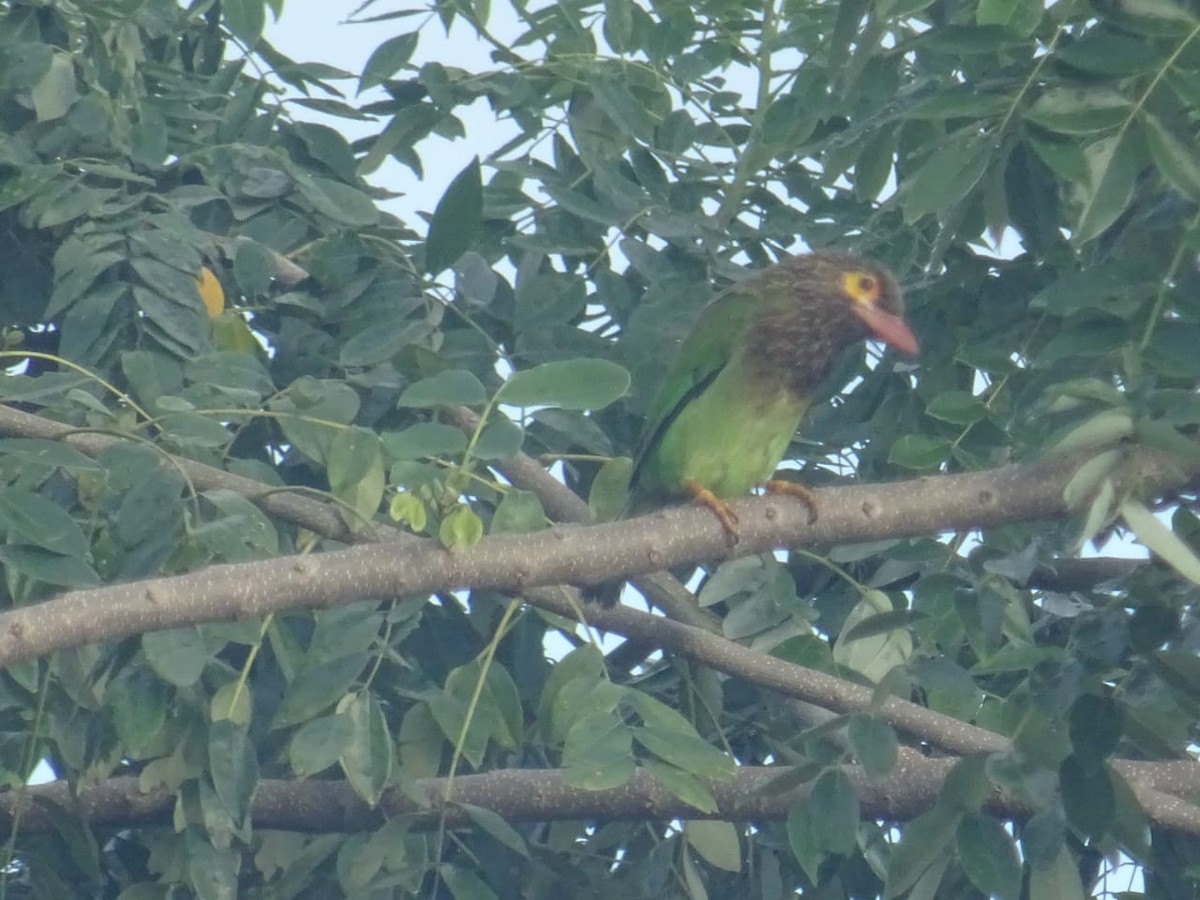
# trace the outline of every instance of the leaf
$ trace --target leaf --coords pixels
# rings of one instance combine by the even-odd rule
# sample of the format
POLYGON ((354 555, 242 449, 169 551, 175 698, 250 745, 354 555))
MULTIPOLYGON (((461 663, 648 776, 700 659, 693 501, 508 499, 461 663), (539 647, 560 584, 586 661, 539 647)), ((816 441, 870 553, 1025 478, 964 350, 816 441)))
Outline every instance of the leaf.
POLYGON ((210 724, 208 749, 209 767, 215 791, 238 826, 247 820, 259 775, 259 769, 255 746, 245 728, 225 719, 210 724))
POLYGON ((425 271, 435 275, 455 263, 474 242, 482 226, 483 194, 480 165, 477 156, 453 179, 437 205, 430 222, 425 251, 425 271))
POLYGON ((384 82, 408 63, 417 47, 419 39, 419 30, 395 36, 386 40, 373 51, 364 66, 359 80, 358 89, 359 94, 384 82))
POLYGON ((1182 193, 1193 201, 1200 200, 1200 159, 1194 146, 1181 139, 1157 117, 1147 114, 1145 120, 1145 132, 1151 153, 1162 175, 1182 193))
POLYGON ((663 785, 666 789, 679 799, 703 813, 713 814, 717 811, 716 799, 700 779, 667 763, 656 760, 649 760, 645 766, 663 785))
POLYGON ((976 134, 974 127, 947 136, 911 177, 906 179, 901 187, 905 221, 911 224, 930 213, 944 213, 966 196, 983 177, 997 149, 996 142, 991 136, 976 134))
POLYGON ((382 445, 378 435, 366 429, 352 426, 338 430, 329 448, 327 466, 327 473, 333 495, 349 506, 357 515, 348 517, 350 526, 355 529, 367 526, 378 510, 385 486, 385 477, 382 445))
POLYGON ((836 662, 858 672, 876 683, 895 667, 907 661, 912 654, 913 644, 911 635, 905 630, 896 629, 886 634, 852 640, 847 636, 861 622, 875 615, 892 611, 891 602, 884 593, 871 589, 855 606, 846 618, 833 649, 833 657, 836 662))
POLYGON ((1136 160, 1128 139, 1124 135, 1100 139, 1084 149, 1090 183, 1085 187, 1081 211, 1071 239, 1077 245, 1081 245, 1097 237, 1115 221, 1127 207, 1133 195, 1137 173, 1136 160))
POLYGON ((491 527, 491 533, 526 533, 540 530, 547 526, 546 516, 537 495, 529 491, 510 488, 504 495, 493 516, 491 527))
POLYGON ((903 832, 899 845, 895 847, 888 862, 884 899, 890 900, 901 895, 911 887, 927 872, 949 857, 951 845, 955 840, 962 813, 943 806, 937 805, 909 822, 903 832))
POLYGON ((90 542, 80 526, 72 516, 58 504, 22 488, 13 486, 0 491, 0 521, 8 528, 8 542, 35 544, 53 553, 75 557, 82 560, 90 554, 90 542))
MULTIPOLYGON (((460 428, 448 424, 433 422, 422 422, 398 432, 385 432, 380 435, 384 449, 390 459, 413 460, 427 458, 450 458, 458 456, 467 448, 467 436, 460 428)), ((481 384, 478 393, 482 394, 481 384)))
POLYGON ((100 584, 101 578, 89 564, 78 558, 64 556, 36 547, 13 544, 0 547, 0 562, 5 568, 46 584, 70 588, 94 586, 100 584))
POLYGON ((1029 882, 1029 900, 1085 900, 1086 896, 1075 860, 1064 845, 1049 866, 1044 868, 1031 866, 1029 882))
POLYGON ((1005 26, 1025 38, 1035 32, 1044 14, 1045 9, 1042 0, 980 0, 976 8, 976 23, 982 26, 993 25, 1005 26))
POLYGON ((483 538, 484 528, 482 521, 469 507, 461 505, 456 507, 442 520, 438 534, 439 539, 446 548, 452 550, 467 549, 477 544, 483 538))
POLYGON ((292 737, 288 745, 288 757, 293 773, 301 779, 317 774, 335 764, 352 738, 352 725, 344 715, 336 714, 321 717, 304 722, 292 737))
POLYGON ((927 405, 925 411, 930 417, 956 425, 971 425, 983 419, 988 413, 983 401, 966 391, 946 391, 933 398, 927 405))
POLYGON ((524 432, 522 428, 501 412, 491 417, 480 434, 474 449, 474 457, 483 460, 494 460, 511 458, 520 450, 524 440, 524 432))
POLYGON ((393 761, 392 740, 384 713, 378 701, 373 695, 363 692, 348 693, 339 703, 336 711, 350 722, 350 738, 344 748, 340 758, 341 767, 352 788, 364 801, 373 806, 379 801, 391 778, 393 761))
POLYGON ((507 848, 528 859, 530 856, 527 844, 524 838, 498 814, 492 810, 459 802, 458 807, 466 813, 473 823, 507 848))
POLYGON ((195 627, 187 627, 164 631, 147 632, 141 636, 141 645, 148 661, 157 674, 169 683, 179 687, 190 687, 198 681, 211 656, 195 627))
POLYGON ((530 369, 514 372, 497 393, 504 403, 520 407, 549 406, 578 410, 600 410, 627 393, 630 385, 629 372, 615 363, 598 359, 573 359, 546 363, 530 369))
POLYGON ((893 728, 886 722, 872 716, 860 714, 851 717, 848 724, 847 735, 854 754, 869 778, 882 778, 891 772, 898 759, 898 742, 893 728))
POLYGON ((1021 863, 1012 838, 1001 823, 990 816, 980 813, 973 813, 965 816, 957 829, 957 847, 960 861, 970 881, 985 895, 1003 900, 1019 900, 1021 884, 1021 863))
POLYGON ((1127 120, 1132 110, 1132 102, 1120 92, 1106 88, 1092 89, 1057 87, 1046 90, 1025 112, 1026 118, 1048 130, 1064 134, 1089 134, 1111 130, 1127 120))
POLYGON ((449 370, 416 382, 405 388, 396 404, 400 407, 431 408, 456 405, 481 406, 486 402, 486 391, 476 376, 465 370, 449 370))
POLYGON ((279 729, 290 727, 312 719, 323 713, 349 693, 352 686, 358 679, 370 658, 369 654, 360 652, 325 661, 306 661, 305 665, 285 689, 283 698, 271 723, 272 728, 279 729))
POLYGON ((635 771, 630 730, 611 711, 595 710, 576 719, 566 733, 563 750, 564 780, 569 784, 587 790, 607 790, 626 784, 635 771))
POLYGON ((1200 585, 1200 560, 1188 545, 1164 524, 1140 501, 1131 498, 1124 501, 1120 507, 1121 516, 1140 542, 1184 577, 1200 585))
POLYGON ((1115 797, 1106 766, 1084 766, 1076 755, 1072 754, 1062 764, 1058 773, 1063 806, 1070 826, 1098 841, 1107 834, 1115 809, 1115 797))
POLYGON ((619 517, 628 503, 630 482, 633 470, 633 461, 628 457, 617 457, 607 461, 600 469, 593 480, 589 493, 588 502, 594 521, 600 522, 611 521, 619 517))
POLYGON ((265 26, 265 10, 263 0, 223 0, 221 8, 225 24, 233 34, 252 48, 256 47, 265 26))
POLYGON ((690 846, 709 864, 728 872, 740 872, 742 868, 742 861, 739 834, 737 829, 731 822, 716 820, 692 820, 684 822, 684 835, 690 846))
POLYGON ((948 458, 952 444, 944 439, 925 434, 907 434, 900 437, 893 443, 889 452, 888 461, 904 468, 916 470, 926 470, 938 467, 948 458))
POLYGON ((1109 446, 1133 434, 1133 418, 1127 409, 1112 409, 1100 412, 1074 428, 1053 445, 1046 453, 1053 455, 1060 455, 1073 452, 1078 450, 1109 446))

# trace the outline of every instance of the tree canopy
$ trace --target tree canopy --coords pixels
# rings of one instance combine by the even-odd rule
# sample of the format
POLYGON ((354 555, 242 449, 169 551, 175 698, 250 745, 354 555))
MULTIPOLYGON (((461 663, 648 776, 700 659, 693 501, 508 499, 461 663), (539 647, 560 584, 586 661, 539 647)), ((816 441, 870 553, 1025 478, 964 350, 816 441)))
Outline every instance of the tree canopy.
POLYGON ((635 897, 1193 898, 1200 885, 1198 597, 1200 425, 1200 16, 1182 0, 770 0, 766 3, 582 0, 506 6, 502 34, 488 0, 439 0, 423 10, 346 4, 346 16, 393 29, 359 73, 287 57, 263 36, 268 16, 305 14, 280 0, 0 0, 0 307, 6 375, 0 376, 0 811, 6 835, 1 897, 635 897), (689 506, 617 520, 640 425, 674 347, 717 289, 792 252, 839 245, 887 263, 900 279, 922 354, 913 362, 868 343, 845 353, 788 451, 788 475, 815 489, 821 515, 774 495, 737 501, 741 539, 732 547, 711 514, 689 506), (403 186, 377 184, 385 160, 440 188, 437 207, 405 220, 380 204, 403 186), (477 39, 479 58, 428 59, 421 42, 439 28, 477 39), (585 603, 577 587, 629 576, 640 596, 609 610, 585 603), (458 173, 437 166, 436 139, 469 141, 478 156, 458 173), (1113 534, 1150 549, 1147 561, 1104 555, 1113 534), (504 128, 474 133, 463 112, 481 103, 504 128), (30 786, 39 764, 57 780, 30 786))

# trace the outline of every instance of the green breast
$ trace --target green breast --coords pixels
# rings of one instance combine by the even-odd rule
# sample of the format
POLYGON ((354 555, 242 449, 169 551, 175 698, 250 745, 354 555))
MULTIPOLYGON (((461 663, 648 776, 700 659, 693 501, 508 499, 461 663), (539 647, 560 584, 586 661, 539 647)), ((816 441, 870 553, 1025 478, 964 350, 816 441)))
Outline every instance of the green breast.
POLYGON ((705 390, 691 400, 674 418, 640 464, 634 491, 647 497, 678 498, 688 495, 687 483, 694 482, 723 498, 742 496, 774 475, 809 403, 778 382, 766 384, 738 359, 730 362, 705 390))

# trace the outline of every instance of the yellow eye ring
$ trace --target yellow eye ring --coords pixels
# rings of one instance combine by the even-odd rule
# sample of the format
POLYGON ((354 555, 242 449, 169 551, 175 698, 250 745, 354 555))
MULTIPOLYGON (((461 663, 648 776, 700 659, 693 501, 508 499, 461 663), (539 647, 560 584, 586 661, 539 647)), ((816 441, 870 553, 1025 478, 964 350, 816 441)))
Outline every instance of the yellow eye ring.
POLYGON ((876 276, 860 271, 852 271, 844 274, 841 280, 841 286, 846 296, 851 300, 857 303, 876 303, 880 297, 880 281, 876 276))

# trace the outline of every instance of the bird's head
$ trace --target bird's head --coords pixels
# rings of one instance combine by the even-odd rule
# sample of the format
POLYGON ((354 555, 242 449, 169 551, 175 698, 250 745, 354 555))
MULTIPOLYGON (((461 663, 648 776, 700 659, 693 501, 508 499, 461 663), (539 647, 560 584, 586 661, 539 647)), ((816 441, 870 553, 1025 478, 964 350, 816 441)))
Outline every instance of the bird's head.
POLYGON ((830 274, 836 282, 841 296, 849 305, 850 311, 866 328, 869 335, 909 355, 918 353, 918 342, 903 318, 903 301, 900 289, 891 273, 881 265, 868 260, 838 253, 826 254, 832 270, 830 274))

